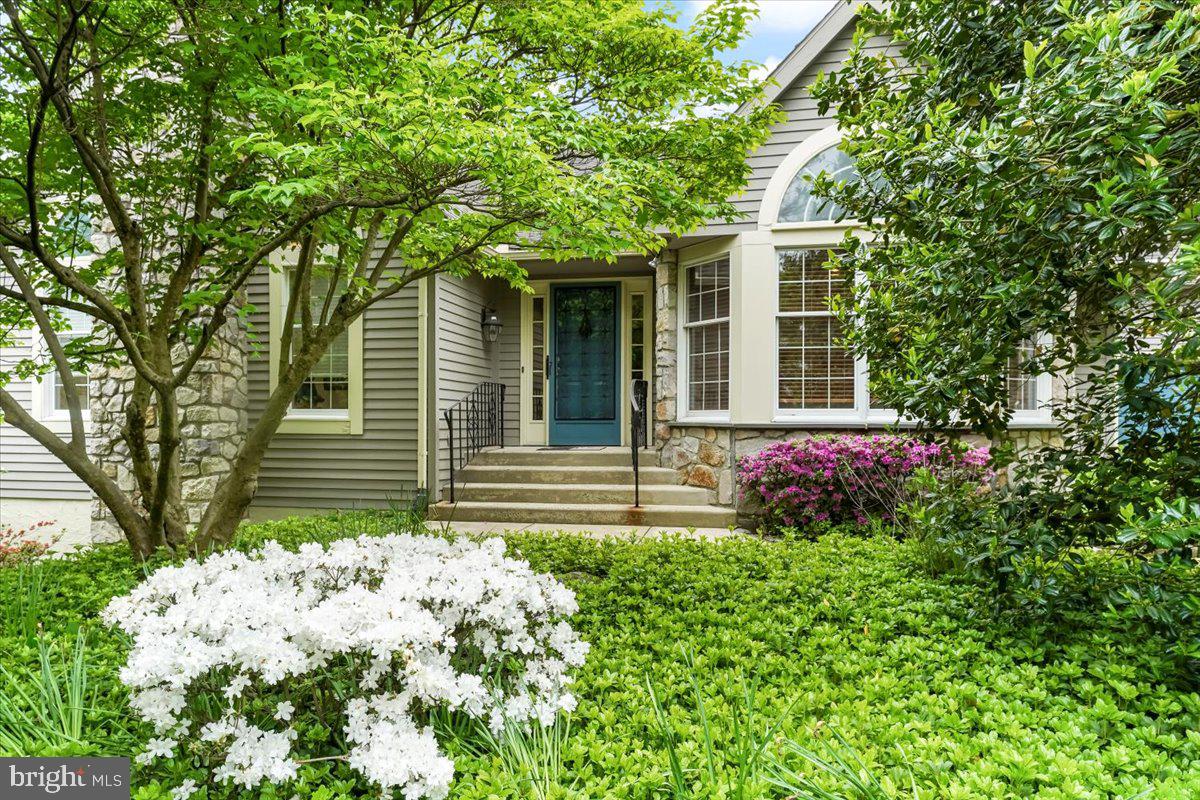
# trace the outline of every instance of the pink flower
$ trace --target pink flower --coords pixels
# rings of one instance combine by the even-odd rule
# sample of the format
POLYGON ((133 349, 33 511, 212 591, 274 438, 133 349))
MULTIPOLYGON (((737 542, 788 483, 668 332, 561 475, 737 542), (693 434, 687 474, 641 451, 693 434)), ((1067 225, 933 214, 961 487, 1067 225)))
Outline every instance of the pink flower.
POLYGON ((739 497, 746 498, 752 490, 761 498, 770 520, 788 526, 820 521, 868 523, 870 513, 890 517, 903 499, 906 486, 917 469, 928 469, 942 480, 971 480, 984 484, 992 477, 988 448, 957 450, 949 443, 923 441, 911 437, 878 434, 872 435, 832 435, 777 442, 739 460, 739 497))

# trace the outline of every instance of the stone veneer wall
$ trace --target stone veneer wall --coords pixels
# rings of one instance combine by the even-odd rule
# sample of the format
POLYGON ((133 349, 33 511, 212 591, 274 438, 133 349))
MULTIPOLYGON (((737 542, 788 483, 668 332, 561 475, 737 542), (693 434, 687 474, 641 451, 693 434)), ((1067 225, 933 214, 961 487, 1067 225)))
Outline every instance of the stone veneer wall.
POLYGON ((677 414, 678 368, 677 356, 678 292, 677 256, 673 251, 666 251, 655 262, 655 325, 654 426, 653 437, 662 465, 678 469, 682 483, 710 490, 710 500, 730 506, 734 501, 733 430, 699 426, 680 427, 673 424, 677 414))
MULTIPOLYGON (((229 471, 247 431, 248 382, 247 375, 247 339, 243 323, 236 316, 226 322, 177 394, 181 415, 181 433, 180 468, 182 476, 182 499, 190 526, 198 523, 221 477, 229 471)), ((91 456, 122 490, 137 496, 136 481, 130 464, 128 447, 122 435, 125 403, 132 385, 133 369, 128 365, 92 373, 91 379, 90 404, 92 431, 90 443, 91 456)), ((108 510, 99 500, 92 499, 92 539, 120 538, 120 531, 108 510)), ((156 455, 157 427, 147 431, 152 454, 156 455)))
POLYGON ((655 324, 653 398, 653 439, 659 450, 672 434, 668 423, 676 418, 677 357, 677 308, 678 304, 677 257, 673 251, 665 251, 655 262, 655 324))

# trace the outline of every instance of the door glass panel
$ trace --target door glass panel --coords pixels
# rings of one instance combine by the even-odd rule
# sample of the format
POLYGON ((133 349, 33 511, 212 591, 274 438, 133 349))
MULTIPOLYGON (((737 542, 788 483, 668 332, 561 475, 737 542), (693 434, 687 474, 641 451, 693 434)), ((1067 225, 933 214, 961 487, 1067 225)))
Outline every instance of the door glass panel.
POLYGON ((630 354, 631 376, 633 380, 645 380, 645 294, 631 294, 630 303, 630 344, 631 350, 630 354))
POLYGON ((537 296, 532 299, 532 421, 544 421, 545 384, 545 297, 537 296))
POLYGON ((616 393, 615 370, 617 341, 616 318, 616 287, 564 287, 556 290, 554 315, 555 351, 554 399, 556 420, 613 420, 616 412, 616 393))

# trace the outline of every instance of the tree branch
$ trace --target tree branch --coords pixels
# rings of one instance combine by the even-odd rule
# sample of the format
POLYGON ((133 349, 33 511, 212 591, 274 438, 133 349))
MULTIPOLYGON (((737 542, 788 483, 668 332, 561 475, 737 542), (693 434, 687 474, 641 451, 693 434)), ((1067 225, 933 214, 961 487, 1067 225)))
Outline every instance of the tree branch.
POLYGON ((6 423, 25 433, 65 464, 77 476, 92 489, 113 514, 118 523, 129 538, 134 549, 140 556, 145 557, 152 553, 144 523, 123 491, 95 464, 88 459, 85 453, 79 452, 33 418, 6 389, 0 387, 0 408, 6 423))
POLYGON ((81 403, 78 392, 73 380, 69 362, 59 340, 51 319, 40 302, 28 276, 8 250, 0 247, 0 259, 21 290, 40 331, 45 344, 50 353, 66 395, 71 427, 71 448, 81 454, 86 454, 86 436, 83 424, 81 403))

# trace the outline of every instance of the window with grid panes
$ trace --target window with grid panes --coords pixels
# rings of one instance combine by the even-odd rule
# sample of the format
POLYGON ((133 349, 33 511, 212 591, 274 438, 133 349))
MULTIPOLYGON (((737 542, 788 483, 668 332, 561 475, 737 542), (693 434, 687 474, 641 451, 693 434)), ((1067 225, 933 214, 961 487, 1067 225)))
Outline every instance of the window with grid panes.
MULTIPOLYGON (((44 381, 46 396, 44 408, 46 413, 54 417, 69 415, 68 390, 57 369, 51 369, 46 374, 44 381)), ((88 336, 92 328, 92 319, 88 315, 70 309, 65 312, 70 328, 57 333, 58 342, 65 348, 71 341, 88 336)), ((79 399, 83 414, 87 416, 89 408, 89 378, 86 373, 73 371, 70 377, 79 399)))
POLYGON ((646 320, 645 316, 646 304, 646 297, 642 292, 630 295, 630 320, 631 376, 633 380, 646 380, 646 365, 645 344, 646 320))
POLYGON ((1036 411, 1039 405, 1037 376, 1023 369, 1024 365, 1036 355, 1036 345, 1033 340, 1027 339, 1022 341, 1016 353, 1009 358, 1007 373, 1007 398, 1009 407, 1014 411, 1036 411))
MULTIPOLYGON (((302 415, 339 416, 349 412, 349 333, 344 331, 331 341, 325 352, 301 384, 293 398, 291 410, 302 415)), ((310 300, 312 317, 315 321, 321 313, 329 286, 328 277, 313 276, 311 280, 310 300)), ((298 312, 293 324, 291 343, 294 350, 301 347, 303 334, 302 321, 298 312)))
POLYGON ((687 351, 687 408, 689 413, 726 413, 729 408, 730 282, 730 263, 727 255, 714 260, 685 267, 684 283, 684 335, 687 351))
POLYGON ((840 274, 828 268, 829 254, 828 249, 788 249, 778 251, 779 306, 777 316, 778 368, 778 408, 784 410, 854 409, 856 396, 856 370, 853 355, 841 343, 841 323, 830 311, 830 298, 849 296, 850 288, 840 274))
POLYGON ((545 366, 546 362, 545 343, 545 308, 546 298, 542 296, 534 296, 532 300, 532 382, 531 390, 532 404, 532 420, 537 421, 543 421, 545 417, 545 366))

